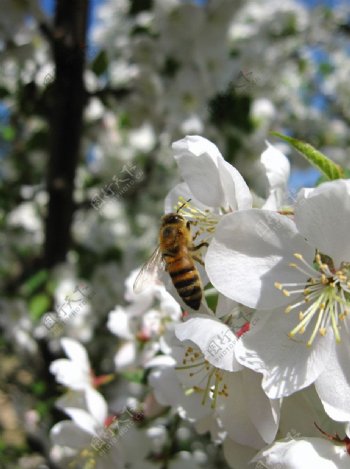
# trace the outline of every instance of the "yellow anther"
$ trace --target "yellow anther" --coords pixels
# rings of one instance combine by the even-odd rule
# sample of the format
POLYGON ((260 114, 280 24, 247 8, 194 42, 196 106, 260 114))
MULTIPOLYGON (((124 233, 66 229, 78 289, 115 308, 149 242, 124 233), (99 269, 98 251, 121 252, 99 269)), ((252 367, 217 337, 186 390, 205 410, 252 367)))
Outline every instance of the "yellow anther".
POLYGON ((303 258, 302 254, 298 253, 296 253, 292 254, 295 255, 293 256, 299 260, 303 260, 303 258))

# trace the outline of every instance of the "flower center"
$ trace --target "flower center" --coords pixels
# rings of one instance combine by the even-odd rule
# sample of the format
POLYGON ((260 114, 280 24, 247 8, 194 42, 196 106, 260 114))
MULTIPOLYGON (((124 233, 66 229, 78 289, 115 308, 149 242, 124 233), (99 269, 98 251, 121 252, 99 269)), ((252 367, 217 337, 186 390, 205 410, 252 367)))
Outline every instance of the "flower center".
POLYGON ((337 343, 341 341, 340 334, 340 322, 346 317, 349 312, 350 302, 350 263, 342 263, 339 270, 335 271, 332 260, 328 257, 317 253, 315 257, 314 265, 309 264, 300 253, 295 253, 294 256, 300 263, 291 263, 290 266, 309 276, 308 280, 300 283, 282 283, 276 282, 275 287, 282 291, 285 296, 289 297, 293 295, 298 295, 298 301, 287 306, 285 312, 288 313, 294 309, 299 309, 299 324, 288 334, 292 338, 298 333, 303 335, 309 324, 313 324, 313 330, 307 342, 307 346, 311 346, 318 332, 321 336, 325 336, 329 328, 332 329, 337 343), (300 300, 301 293, 303 295, 300 300))
POLYGON ((200 209, 191 204, 190 201, 186 201, 181 195, 178 199, 177 205, 174 207, 176 212, 181 206, 181 215, 182 215, 191 222, 192 225, 198 225, 199 233, 206 232, 211 235, 214 233, 216 226, 220 220, 220 215, 212 212, 209 209, 203 210, 200 209))
POLYGON ((224 382, 224 374, 222 370, 216 368, 207 361, 200 350, 192 347, 187 347, 182 361, 182 365, 176 366, 176 370, 183 371, 192 370, 187 374, 191 378, 196 379, 197 384, 186 390, 186 395, 189 395, 195 392, 203 395, 201 404, 205 405, 208 399, 211 401, 211 408, 215 410, 218 396, 223 397, 228 397, 228 390, 227 386, 224 382))

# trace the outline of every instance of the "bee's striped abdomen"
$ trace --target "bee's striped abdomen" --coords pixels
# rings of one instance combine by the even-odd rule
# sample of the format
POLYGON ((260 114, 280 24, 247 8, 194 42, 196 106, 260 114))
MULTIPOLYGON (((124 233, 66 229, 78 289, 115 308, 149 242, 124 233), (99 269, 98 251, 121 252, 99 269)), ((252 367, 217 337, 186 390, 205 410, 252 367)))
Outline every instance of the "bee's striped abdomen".
POLYGON ((202 297, 202 289, 201 284, 197 270, 193 263, 188 260, 181 257, 176 257, 178 258, 166 259, 167 265, 167 269, 172 279, 172 281, 178 293, 184 302, 194 310, 198 310, 200 306, 202 297))

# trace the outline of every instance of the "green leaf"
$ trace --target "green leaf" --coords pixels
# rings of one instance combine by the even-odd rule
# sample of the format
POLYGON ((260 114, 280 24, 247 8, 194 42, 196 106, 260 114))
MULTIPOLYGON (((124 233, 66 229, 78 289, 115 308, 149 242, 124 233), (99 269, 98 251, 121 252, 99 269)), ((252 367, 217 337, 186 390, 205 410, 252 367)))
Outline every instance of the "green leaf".
POLYGON ((10 142, 14 140, 15 136, 15 130, 13 127, 9 126, 2 126, 1 131, 2 137, 5 141, 10 142))
POLYGON ((22 287, 21 292, 24 295, 31 295, 42 285, 47 281, 48 277, 48 271, 46 270, 41 270, 35 274, 28 279, 24 284, 22 287))
POLYGON ((345 168, 344 171, 344 178, 346 179, 350 179, 350 170, 345 168))
POLYGON ((40 380, 35 382, 31 385, 31 390, 34 395, 39 396, 43 395, 46 392, 47 388, 45 381, 40 380))
POLYGON ((50 300, 48 296, 45 294, 41 293, 36 295, 30 300, 29 305, 29 310, 32 318, 35 320, 39 319, 43 314, 47 312, 50 306, 50 300))
POLYGON ((213 311, 216 311, 216 309, 218 301, 218 293, 214 287, 210 284, 209 284, 204 293, 205 293, 205 297, 207 302, 208 307, 213 311))
POLYGON ((297 139, 283 135, 278 132, 271 132, 271 134, 285 141, 293 146, 300 154, 306 158, 308 162, 318 169, 328 180, 334 180, 339 179, 344 177, 344 172, 342 168, 331 160, 325 155, 317 150, 311 145, 297 139))
POLYGON ((92 69, 97 76, 101 75, 107 70, 108 66, 108 60, 105 51, 100 51, 93 61, 92 65, 92 69))
POLYGON ((126 371, 122 373, 121 373, 124 378, 131 382, 140 383, 144 382, 143 381, 144 375, 144 370, 140 369, 135 369, 137 370, 130 371, 126 371))

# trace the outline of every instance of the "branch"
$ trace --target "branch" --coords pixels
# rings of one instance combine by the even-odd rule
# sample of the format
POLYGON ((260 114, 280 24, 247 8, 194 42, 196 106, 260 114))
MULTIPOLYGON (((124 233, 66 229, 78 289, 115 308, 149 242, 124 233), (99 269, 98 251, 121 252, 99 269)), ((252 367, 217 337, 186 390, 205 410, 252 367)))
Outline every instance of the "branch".
POLYGON ((50 111, 50 153, 47 180, 47 188, 49 196, 48 210, 45 228, 45 266, 50 267, 64 261, 71 242, 71 226, 74 209, 73 198, 74 180, 77 167, 81 140, 83 111, 86 103, 86 94, 83 81, 83 75, 85 60, 85 49, 80 46, 86 42, 86 30, 89 0, 57 0, 56 5, 54 25, 54 42, 53 49, 56 74, 52 92, 52 105, 50 111))
POLYGON ((122 99, 128 96, 132 93, 133 89, 126 87, 114 88, 106 87, 106 88, 92 92, 87 92, 88 99, 89 98, 97 97, 102 99, 111 96, 114 98, 119 99, 117 100, 122 99))

